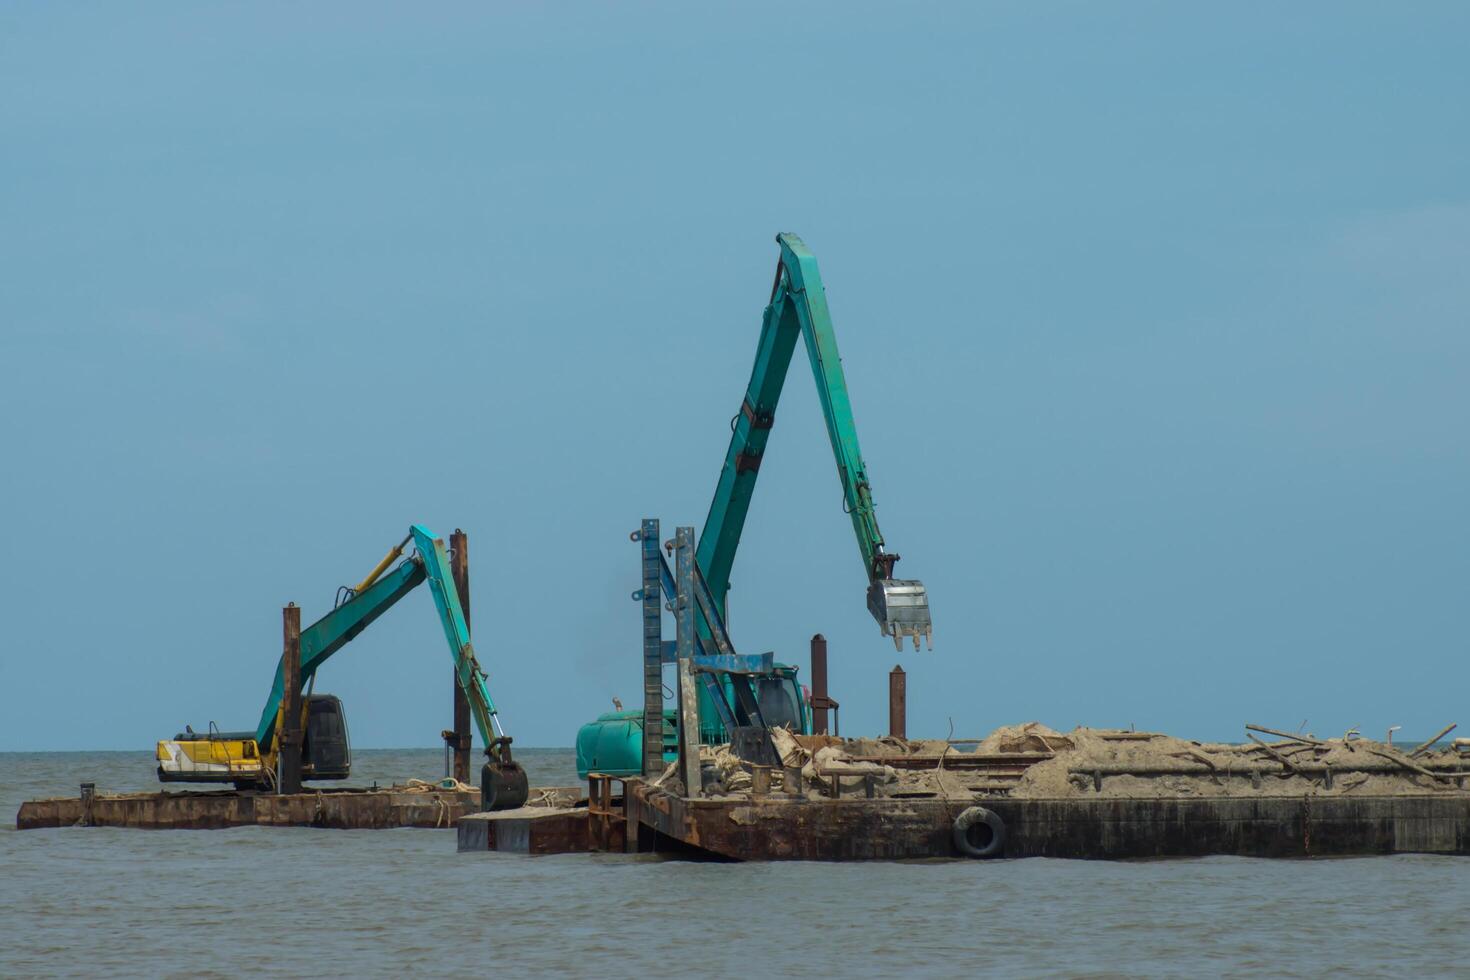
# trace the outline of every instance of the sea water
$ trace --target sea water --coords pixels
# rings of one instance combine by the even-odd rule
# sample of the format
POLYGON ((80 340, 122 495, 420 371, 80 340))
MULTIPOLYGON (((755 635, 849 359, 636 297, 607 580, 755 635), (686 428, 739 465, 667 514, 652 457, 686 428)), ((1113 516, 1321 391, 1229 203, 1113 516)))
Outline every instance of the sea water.
MULTIPOLYGON (((451 830, 348 831, 304 828, 156 831, 97 828, 14 831, 15 814, 23 799, 75 794, 84 780, 106 793, 157 789, 150 753, 0 753, 0 976, 216 976, 401 975, 496 976, 508 971, 582 975, 925 976, 1320 976, 1334 971, 1360 976, 1470 975, 1470 861, 1456 857, 1410 856, 1306 860, 1218 858, 1123 862, 1049 860, 719 864, 622 855, 525 856, 458 852, 451 830)), ((442 750, 356 750, 353 785, 442 776, 442 750)), ((571 750, 529 749, 517 752, 535 785, 576 785, 571 750)))

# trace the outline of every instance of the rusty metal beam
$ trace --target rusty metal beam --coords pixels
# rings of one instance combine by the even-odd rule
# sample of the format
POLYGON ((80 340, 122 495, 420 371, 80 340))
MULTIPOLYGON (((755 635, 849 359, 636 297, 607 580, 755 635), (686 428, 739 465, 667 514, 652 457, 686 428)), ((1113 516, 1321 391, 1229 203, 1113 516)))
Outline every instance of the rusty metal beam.
POLYGON ((889 674, 889 736, 903 739, 907 738, 906 731, 906 676, 901 666, 897 664, 889 674))
MULTIPOLYGON (((452 775, 457 780, 468 783, 470 778, 472 743, 470 702, 459 681, 457 665, 452 668, 453 726, 446 736, 446 743, 453 751, 452 775)), ((451 570, 467 631, 471 622, 467 535, 456 527, 450 538, 450 556, 451 570)))
POLYGON ((694 592, 695 533, 693 527, 678 527, 676 533, 676 605, 679 711, 678 718, 679 740, 679 772, 684 784, 686 797, 700 797, 702 790, 700 763, 700 725, 697 680, 693 667, 696 644, 696 600, 694 592))
POLYGON ((301 792, 302 774, 302 707, 300 683, 300 609, 293 602, 283 608, 283 667, 284 685, 281 702, 282 719, 277 758, 277 789, 280 794, 297 794, 301 792))
POLYGON ((810 647, 811 702, 812 714, 812 731, 816 734, 828 734, 828 681, 827 642, 822 634, 818 633, 811 638, 810 647))

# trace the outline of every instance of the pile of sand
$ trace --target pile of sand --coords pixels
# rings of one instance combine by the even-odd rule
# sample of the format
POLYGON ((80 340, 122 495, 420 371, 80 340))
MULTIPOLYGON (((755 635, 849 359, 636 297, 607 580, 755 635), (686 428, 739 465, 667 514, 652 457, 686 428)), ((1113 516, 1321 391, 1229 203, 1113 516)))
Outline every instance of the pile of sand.
POLYGON ((1073 748, 1075 743, 1069 738, 1037 721, 1017 725, 1001 726, 974 747, 974 753, 985 755, 1005 753, 1028 753, 1055 752, 1073 748))
MULTIPOLYGON (((1402 795, 1462 791, 1456 773, 1462 770, 1470 778, 1470 762, 1453 749, 1410 756, 1404 748, 1355 737, 1320 739, 1306 736, 1240 744, 1196 742, 1158 733, 1082 728, 1063 734, 1037 722, 999 727, 967 752, 942 740, 864 739, 795 735, 784 729, 772 730, 772 739, 782 767, 769 770, 771 793, 785 793, 785 771, 800 770, 803 794, 810 798, 829 795, 835 779, 844 794, 863 791, 870 781, 877 795, 965 799, 995 795, 1034 799, 1087 798, 1174 798, 1275 796, 1402 795), (880 760, 900 761, 909 756, 913 761, 895 768, 880 760)), ((706 794, 715 797, 748 796, 752 789, 751 767, 725 746, 701 748, 701 761, 706 769, 706 794)), ((654 782, 679 792, 675 765, 654 782)))
POLYGON ((1261 796, 1402 795, 1458 790, 1458 781, 1417 771, 1426 767, 1459 766, 1458 756, 1451 752, 1427 753, 1410 760, 1403 749, 1357 737, 1302 741, 1284 739, 1263 744, 1200 743, 1162 734, 1078 728, 1066 735, 1072 746, 1028 768, 1008 796, 1027 798, 1099 797, 1125 798, 1261 796))

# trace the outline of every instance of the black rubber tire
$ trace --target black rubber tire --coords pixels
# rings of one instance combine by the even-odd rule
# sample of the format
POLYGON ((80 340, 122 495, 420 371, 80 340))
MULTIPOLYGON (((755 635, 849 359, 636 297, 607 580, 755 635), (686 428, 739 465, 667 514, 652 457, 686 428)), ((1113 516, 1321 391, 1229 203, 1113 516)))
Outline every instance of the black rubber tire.
POLYGON ((979 806, 971 806, 962 812, 954 821, 952 836, 955 848, 962 855, 974 858, 989 858, 999 856, 1005 847, 1006 830, 1003 820, 994 812, 979 806))

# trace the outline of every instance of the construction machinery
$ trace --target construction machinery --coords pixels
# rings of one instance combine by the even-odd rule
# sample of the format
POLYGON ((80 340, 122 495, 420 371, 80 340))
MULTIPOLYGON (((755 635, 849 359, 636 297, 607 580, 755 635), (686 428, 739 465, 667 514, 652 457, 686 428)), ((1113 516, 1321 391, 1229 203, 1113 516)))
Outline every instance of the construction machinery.
POLYGON ((740 410, 731 420, 732 435, 719 481, 698 542, 697 561, 723 616, 726 609, 729 578, 797 338, 805 342, 844 496, 844 508, 851 520, 868 581, 867 605, 884 635, 892 637, 898 650, 908 636, 918 650, 920 636, 932 645, 932 627, 927 592, 919 580, 893 578, 893 567, 901 556, 888 552, 877 522, 869 478, 863 461, 830 313, 815 256, 797 236, 785 232, 776 237, 781 250, 770 301, 765 310, 753 370, 740 410))
MULTIPOLYGON (((406 595, 427 581, 455 664, 455 677, 468 702, 489 759, 482 770, 482 808, 503 809, 523 805, 529 793, 525 771, 510 757, 511 738, 505 734, 486 684, 486 675, 475 656, 466 619, 454 582, 444 542, 422 525, 413 525, 407 534, 356 587, 340 589, 333 610, 299 632, 299 667, 293 691, 305 693, 293 702, 300 705, 299 729, 304 735, 299 750, 303 780, 342 780, 350 775, 351 753, 345 714, 341 701, 333 695, 313 693, 316 672, 328 659, 406 595), (411 543, 414 552, 403 557, 411 543)), ((278 664, 270 692, 255 731, 221 732, 212 722, 204 733, 187 726, 183 733, 157 743, 158 776, 162 782, 230 782, 238 788, 268 789, 276 785, 285 731, 286 656, 278 664)))
MULTIPOLYGON (((732 433, 720 477, 695 552, 697 587, 707 591, 709 609, 701 603, 696 614, 701 659, 731 652, 707 641, 723 635, 731 571, 797 339, 805 343, 843 491, 844 510, 849 514, 868 581, 866 607, 900 651, 907 637, 917 651, 921 637, 932 646, 932 625, 926 588, 918 580, 893 578, 899 555, 888 552, 877 522, 869 478, 862 457, 831 317, 815 256, 796 235, 782 233, 776 239, 781 252, 748 386, 738 413, 731 420, 732 433)), ((742 658, 739 670, 716 669, 706 658, 699 701, 700 739, 710 744, 729 740, 732 726, 743 727, 758 719, 810 734, 811 710, 793 666, 775 663, 766 653, 765 674, 752 658, 742 658), (754 708, 768 703, 770 711, 744 711, 754 697, 754 708)), ((662 758, 670 762, 678 747, 676 711, 611 711, 580 729, 577 742, 579 771, 626 775, 648 769, 658 751, 649 732, 661 728, 662 758)), ((655 543, 650 556, 647 535, 657 535, 657 522, 646 521, 641 532, 644 548, 644 588, 634 595, 645 602, 645 646, 662 610, 649 597, 676 594, 672 576, 655 543)), ((651 705, 660 665, 672 662, 670 650, 645 651, 645 695, 651 705)))
POLYGON ((678 756, 684 711, 663 707, 663 668, 687 657, 699 687, 694 697, 698 722, 695 742, 712 745, 742 740, 765 743, 764 729, 780 726, 805 734, 812 734, 811 700, 798 679, 798 667, 775 662, 772 652, 752 656, 737 653, 694 558, 693 528, 680 529, 676 537, 680 574, 676 574, 659 551, 659 521, 647 518, 631 540, 641 543, 643 586, 632 597, 644 604, 645 706, 627 711, 615 699, 615 709, 582 726, 575 742, 579 776, 585 779, 590 772, 621 776, 659 771, 678 756), (661 621, 665 597, 676 612, 678 640, 664 640, 661 621), (696 629, 695 610, 708 616, 703 633, 696 629), (687 617, 678 616, 679 609, 688 609, 687 617))

